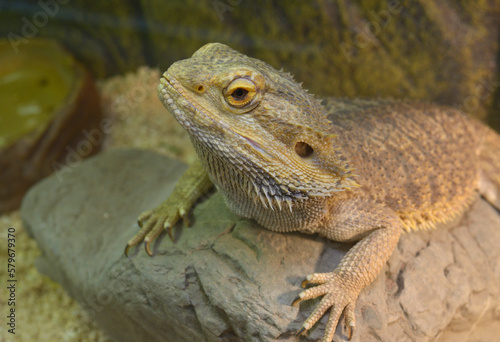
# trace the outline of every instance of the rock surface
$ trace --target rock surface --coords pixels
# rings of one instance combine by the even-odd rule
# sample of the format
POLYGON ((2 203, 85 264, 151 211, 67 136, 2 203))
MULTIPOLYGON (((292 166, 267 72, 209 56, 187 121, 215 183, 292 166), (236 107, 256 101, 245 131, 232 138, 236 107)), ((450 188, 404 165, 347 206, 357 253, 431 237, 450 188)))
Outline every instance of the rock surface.
MULTIPOLYGON (((128 259, 123 254, 125 243, 138 229, 136 218, 139 213, 160 203, 173 188, 176 180, 185 169, 184 165, 151 152, 135 150, 114 150, 85 161, 62 174, 51 176, 33 187, 24 200, 21 213, 26 228, 36 240, 43 252, 38 261, 39 270, 58 282, 88 310, 89 314, 115 341, 295 341, 295 333, 318 301, 305 302, 298 308, 289 305, 300 291, 300 283, 306 274, 332 270, 350 246, 331 242, 314 236, 272 233, 230 213, 217 193, 199 204, 192 213, 192 228, 175 228, 175 243, 164 237, 154 244, 154 255, 151 259, 142 248, 132 249, 128 259)), ((362 291, 356 310, 356 331, 353 341, 465 341, 494 340, 500 332, 500 216, 486 202, 480 200, 451 228, 403 235, 397 249, 374 283, 362 291)), ((305 337, 299 341, 311 341, 322 337, 325 318, 305 337)), ((336 339, 340 341, 347 340, 343 327, 339 326, 336 339)))

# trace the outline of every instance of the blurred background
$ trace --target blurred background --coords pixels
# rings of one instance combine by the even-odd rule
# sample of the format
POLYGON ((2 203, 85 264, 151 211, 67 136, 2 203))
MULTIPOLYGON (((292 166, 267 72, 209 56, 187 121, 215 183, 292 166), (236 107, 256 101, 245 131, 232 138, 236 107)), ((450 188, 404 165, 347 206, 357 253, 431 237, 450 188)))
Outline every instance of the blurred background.
POLYGON ((174 61, 190 56, 194 51, 207 42, 223 42, 244 53, 266 61, 276 67, 288 70, 315 94, 355 97, 387 97, 423 99, 460 107, 498 127, 499 75, 497 66, 499 59, 500 2, 496 0, 460 1, 397 0, 391 1, 372 0, 258 1, 235 0, 179 1, 129 0, 124 1, 42 0, 1 0, 0 5, 0 34, 20 47, 35 37, 48 37, 59 41, 90 69, 95 78, 103 78, 135 70, 143 64, 164 70, 174 61))

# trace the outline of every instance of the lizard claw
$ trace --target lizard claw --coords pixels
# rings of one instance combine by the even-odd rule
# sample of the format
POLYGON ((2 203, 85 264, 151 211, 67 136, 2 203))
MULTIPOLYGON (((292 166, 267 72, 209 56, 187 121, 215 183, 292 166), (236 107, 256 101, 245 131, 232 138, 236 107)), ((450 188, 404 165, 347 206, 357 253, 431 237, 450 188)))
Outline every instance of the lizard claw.
POLYGON ((167 232, 168 235, 172 242, 174 242, 174 239, 172 231, 172 227, 169 225, 164 228, 167 232))
POLYGON ((124 255, 127 257, 128 257, 128 253, 131 246, 127 244, 124 251, 124 255))
POLYGON ((345 323, 348 336, 348 340, 352 340, 351 339, 354 333, 355 327, 355 321, 354 304, 349 304, 345 307, 344 311, 345 323))
POLYGON ((151 241, 150 243, 149 241, 145 243, 145 249, 148 255, 151 256, 153 255, 151 249, 150 250, 150 245, 151 241))
POLYGON ((345 320, 348 331, 348 338, 351 339, 354 331, 355 321, 354 309, 360 290, 337 273, 332 272, 330 273, 314 274, 307 276, 306 284, 319 284, 318 286, 312 287, 302 291, 294 302, 295 304, 301 301, 315 298, 323 295, 323 297, 319 304, 312 312, 303 325, 303 329, 307 330, 317 323, 327 310, 330 310, 330 315, 325 330, 323 341, 332 341, 334 336, 337 324, 342 312, 344 312, 345 320))
POLYGON ((296 333, 296 336, 302 335, 301 334, 305 331, 307 330, 303 327, 296 333))
POLYGON ((185 210, 181 209, 179 211, 179 215, 180 215, 186 227, 190 227, 190 221, 188 215, 185 210))
POLYGON ((291 305, 293 306, 299 303, 301 300, 300 296, 296 298, 295 298, 292 303, 291 305))
POLYGON ((355 328, 354 326, 349 326, 347 327, 348 333, 348 340, 350 341, 352 338, 355 328))

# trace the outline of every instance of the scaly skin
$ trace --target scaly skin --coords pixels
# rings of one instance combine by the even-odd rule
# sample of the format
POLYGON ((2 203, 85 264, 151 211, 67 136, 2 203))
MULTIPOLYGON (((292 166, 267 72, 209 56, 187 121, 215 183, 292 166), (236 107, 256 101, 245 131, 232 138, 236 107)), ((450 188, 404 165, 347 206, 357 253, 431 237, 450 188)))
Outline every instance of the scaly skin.
POLYGON ((390 100, 350 100, 328 99, 322 104, 295 82, 290 75, 275 69, 263 62, 243 55, 222 44, 209 44, 199 49, 190 59, 175 62, 163 75, 158 89, 160 100, 188 132, 201 162, 192 166, 178 184, 171 197, 159 207, 140 216, 142 229, 129 243, 126 250, 144 240, 149 254, 149 245, 164 228, 168 230, 181 217, 185 218, 194 201, 214 184, 223 195, 228 206, 239 215, 254 219, 264 227, 274 231, 316 233, 335 241, 359 241, 344 257, 336 269, 329 273, 308 275, 302 285, 319 284, 301 292, 296 302, 322 296, 322 300, 303 325, 302 331, 310 329, 327 310, 331 309, 323 341, 332 341, 340 315, 343 311, 350 338, 355 325, 354 310, 360 291, 375 279, 395 248, 402 230, 434 228, 435 223, 449 220, 463 212, 474 199, 478 190, 494 205, 499 206, 500 137, 489 128, 453 109, 424 104, 390 100))

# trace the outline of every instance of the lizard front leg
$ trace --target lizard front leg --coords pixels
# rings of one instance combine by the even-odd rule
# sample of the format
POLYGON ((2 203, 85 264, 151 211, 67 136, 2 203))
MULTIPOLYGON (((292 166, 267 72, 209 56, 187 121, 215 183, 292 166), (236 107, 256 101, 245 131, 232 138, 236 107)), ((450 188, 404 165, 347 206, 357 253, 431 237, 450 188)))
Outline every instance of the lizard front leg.
POLYGON ((149 255, 152 255, 150 245, 160 234, 165 229, 172 240, 171 229, 181 217, 187 226, 189 226, 188 213, 198 199, 209 191, 213 185, 209 178, 200 161, 196 160, 186 171, 181 177, 175 187, 172 193, 167 200, 154 209, 143 212, 138 219, 139 224, 141 228, 137 234, 129 240, 125 249, 125 255, 127 255, 130 248, 144 241, 146 250, 149 255))
POLYGON ((374 280, 392 253, 398 242, 402 226, 402 222, 395 212, 386 207, 363 200, 344 200, 333 204, 330 211, 331 215, 327 219, 324 226, 319 229, 320 234, 332 240, 342 242, 359 241, 342 259, 340 263, 333 272, 309 274, 303 284, 304 288, 307 284, 319 284, 317 286, 304 290, 294 302, 324 296, 320 303, 304 323, 300 333, 311 328, 323 315, 330 308, 330 316, 325 331, 323 341, 332 341, 338 321, 343 311, 350 340, 355 324, 354 310, 360 291, 374 280))

